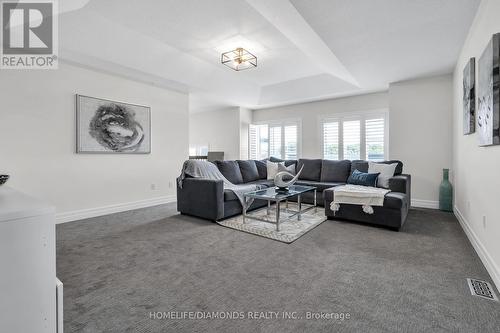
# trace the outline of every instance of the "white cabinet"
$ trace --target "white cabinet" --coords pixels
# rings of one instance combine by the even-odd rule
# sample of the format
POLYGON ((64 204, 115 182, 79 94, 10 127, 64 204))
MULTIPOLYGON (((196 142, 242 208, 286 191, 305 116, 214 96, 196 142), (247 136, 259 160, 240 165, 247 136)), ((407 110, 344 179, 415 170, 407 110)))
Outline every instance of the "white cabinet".
POLYGON ((18 333, 56 333, 56 274, 55 243, 55 222, 54 209, 38 200, 5 186, 0 186, 0 332, 18 333))

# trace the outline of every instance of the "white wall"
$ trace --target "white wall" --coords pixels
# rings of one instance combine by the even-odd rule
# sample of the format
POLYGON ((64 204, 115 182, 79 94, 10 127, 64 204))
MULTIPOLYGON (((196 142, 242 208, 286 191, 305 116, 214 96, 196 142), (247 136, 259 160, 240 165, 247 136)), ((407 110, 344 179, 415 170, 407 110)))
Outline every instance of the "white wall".
POLYGON ((389 90, 390 118, 389 155, 391 159, 398 159, 404 162, 405 172, 412 175, 412 205, 437 209, 439 197, 439 185, 442 179, 442 168, 451 168, 452 130, 451 122, 452 112, 452 75, 440 76, 400 82, 391 84, 389 90))
POLYGON ((209 111, 189 114, 189 141, 190 145, 202 145, 209 144, 209 151, 224 151, 224 160, 236 160, 242 158, 241 154, 245 155, 245 147, 248 152, 248 140, 246 140, 246 145, 242 142, 244 137, 248 138, 248 125, 251 121, 251 114, 249 110, 237 107, 209 111))
POLYGON ((240 108, 239 112, 240 132, 240 159, 244 160, 248 159, 249 155, 249 125, 253 122, 252 110, 244 108, 240 108))
POLYGON ((240 158, 240 137, 239 108, 235 107, 211 111, 195 113, 189 114, 189 145, 202 145, 209 144, 209 151, 223 151, 225 160, 235 160, 240 158))
POLYGON ((381 93, 369 94, 352 97, 333 99, 316 102, 297 104, 266 109, 254 110, 253 115, 253 122, 288 119, 301 119, 302 134, 301 151, 301 157, 306 158, 322 158, 320 129, 319 128, 319 120, 320 116, 359 111, 368 111, 388 108, 388 95, 385 91, 381 93))
POLYGON ((125 208, 125 203, 135 203, 136 207, 175 198, 175 178, 179 175, 182 163, 188 154, 188 96, 149 85, 61 63, 58 70, 3 71, 0 75, 0 173, 11 174, 10 186, 43 199, 56 206, 57 211, 63 220, 98 214, 107 211, 103 207, 125 208), (152 115, 152 153, 145 155, 75 154, 76 127, 75 114, 75 93, 150 106, 152 115), (156 184, 156 190, 151 190, 151 184, 156 184))
MULTIPOLYGON (((500 180, 498 176, 500 163, 500 146, 479 147, 477 134, 462 135, 462 72, 470 57, 475 57, 477 62, 493 34, 500 32, 500 0, 483 0, 479 8, 459 58, 454 72, 453 147, 453 158, 455 201, 455 212, 497 286, 500 288, 500 215, 498 208, 500 197, 500 180)), ((477 66, 476 68, 476 90, 477 88, 477 66)))

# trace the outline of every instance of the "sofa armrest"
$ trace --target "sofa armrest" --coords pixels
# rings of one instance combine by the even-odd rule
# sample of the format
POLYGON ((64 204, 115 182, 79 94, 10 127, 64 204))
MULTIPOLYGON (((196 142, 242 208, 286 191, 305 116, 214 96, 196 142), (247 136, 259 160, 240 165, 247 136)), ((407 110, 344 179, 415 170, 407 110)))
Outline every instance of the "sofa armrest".
POLYGON ((325 208, 326 206, 326 202, 327 202, 331 203, 329 202, 333 201, 334 193, 334 187, 330 187, 332 188, 325 189, 323 192, 323 196, 325 203, 325 208))
POLYGON ((407 194, 408 198, 408 202, 410 205, 411 199, 411 176, 407 174, 402 174, 390 178, 389 181, 389 189, 394 192, 399 192, 407 194))
POLYGON ((220 220, 224 215, 224 197, 223 180, 212 180, 201 178, 185 178, 182 183, 182 189, 177 184, 177 208, 179 212, 212 220, 220 220))

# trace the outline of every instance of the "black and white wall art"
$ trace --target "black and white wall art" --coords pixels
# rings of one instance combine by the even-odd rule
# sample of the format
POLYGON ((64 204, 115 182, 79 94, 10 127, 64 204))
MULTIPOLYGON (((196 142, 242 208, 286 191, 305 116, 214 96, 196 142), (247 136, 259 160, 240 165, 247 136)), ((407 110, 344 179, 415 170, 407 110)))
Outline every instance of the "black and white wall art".
POLYGON ((77 153, 124 153, 147 154, 151 152, 151 114, 149 107, 107 100, 80 95, 76 95, 77 115, 77 153))
POLYGON ((471 58, 468 62, 464 69, 463 74, 463 134, 469 134, 475 132, 475 65, 475 58, 471 58))
POLYGON ((477 127, 479 146, 496 145, 500 144, 499 122, 500 114, 500 58, 500 32, 493 36, 481 57, 478 64, 478 92, 477 127))

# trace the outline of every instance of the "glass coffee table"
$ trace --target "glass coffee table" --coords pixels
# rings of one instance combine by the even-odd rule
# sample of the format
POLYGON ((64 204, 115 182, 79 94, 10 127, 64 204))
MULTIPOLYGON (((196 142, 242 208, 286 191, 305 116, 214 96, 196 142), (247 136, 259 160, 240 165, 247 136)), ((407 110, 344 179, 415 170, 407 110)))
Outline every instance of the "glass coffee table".
POLYGON ((252 219, 276 224, 276 230, 280 232, 280 223, 287 221, 296 216, 299 222, 303 213, 313 209, 317 209, 316 195, 317 191, 316 187, 296 185, 293 185, 288 187, 288 191, 278 191, 276 187, 272 187, 256 191, 250 192, 244 194, 245 199, 250 198, 265 200, 268 202, 267 209, 267 216, 270 216, 271 207, 271 203, 275 201, 276 207, 275 206, 276 214, 275 221, 247 214, 247 208, 243 208, 243 223, 246 223, 246 219, 252 219), (307 192, 314 192, 314 204, 312 205, 308 204, 306 205, 301 202, 301 195, 307 192), (289 210, 288 200, 293 197, 297 197, 298 210, 289 210), (281 202, 286 202, 285 211, 288 213, 293 213, 285 218, 280 218, 281 202), (305 210, 302 206, 306 206, 305 210))

